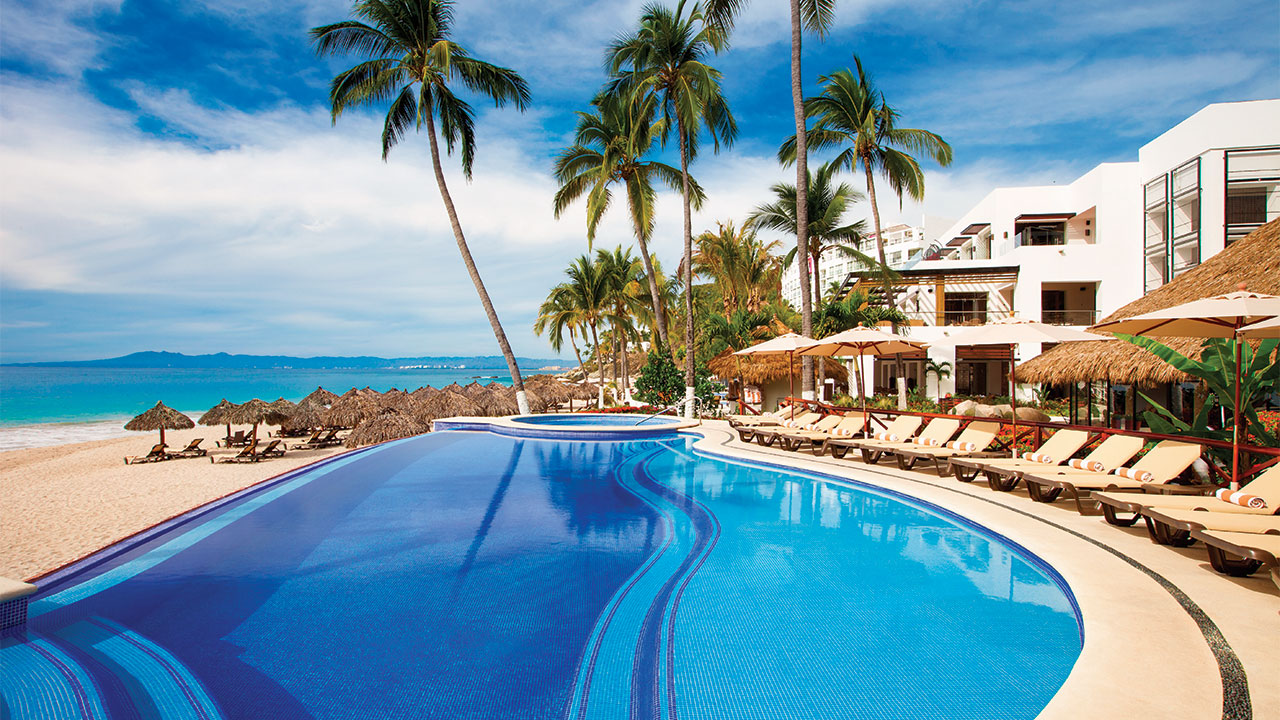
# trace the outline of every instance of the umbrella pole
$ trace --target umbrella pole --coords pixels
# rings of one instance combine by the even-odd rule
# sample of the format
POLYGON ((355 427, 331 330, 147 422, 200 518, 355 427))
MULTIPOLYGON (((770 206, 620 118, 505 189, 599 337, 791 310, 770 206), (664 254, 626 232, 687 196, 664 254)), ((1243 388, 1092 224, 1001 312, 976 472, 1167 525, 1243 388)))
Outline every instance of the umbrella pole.
POLYGON ((1016 344, 1010 344, 1010 375, 1011 397, 1012 425, 1012 443, 1011 457, 1015 460, 1018 456, 1018 447, 1017 407, 1015 369, 1016 363, 1015 359, 1016 351, 1016 344))
MULTIPOLYGON (((164 428, 163 425, 160 429, 160 443, 162 446, 165 445, 165 435, 164 428)), ((1238 400, 1238 388, 1237 390, 1237 402, 1238 400)), ((1237 383, 1238 385, 1238 380, 1237 383)))
MULTIPOLYGON (((794 398, 794 381, 793 364, 794 354, 793 350, 788 352, 789 368, 789 397, 794 398)), ((790 415, 790 419, 794 419, 794 401, 789 403, 790 415)))
POLYGON ((859 371, 858 375, 859 383, 859 390, 861 397, 864 422, 867 422, 867 399, 865 391, 865 368, 862 363, 863 356, 862 352, 863 348, 859 347, 859 353, 858 357, 859 371))
POLYGON ((1240 338, 1235 338, 1235 410, 1233 414, 1235 418, 1231 424, 1231 490, 1240 489, 1240 344, 1240 338))

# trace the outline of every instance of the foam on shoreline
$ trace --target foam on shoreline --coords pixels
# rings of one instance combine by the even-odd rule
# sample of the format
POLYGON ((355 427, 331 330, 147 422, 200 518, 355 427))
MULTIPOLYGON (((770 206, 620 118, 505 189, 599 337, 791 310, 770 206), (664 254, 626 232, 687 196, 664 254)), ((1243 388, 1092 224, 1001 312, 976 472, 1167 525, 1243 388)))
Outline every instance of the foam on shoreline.
MULTIPOLYGON (((156 434, 132 432, 122 429, 129 417, 120 417, 104 420, 73 422, 57 422, 22 425, 0 425, 0 452, 31 448, 47 447, 111 439, 156 434)), ((193 419, 198 418, 200 413, 184 413, 193 419)))

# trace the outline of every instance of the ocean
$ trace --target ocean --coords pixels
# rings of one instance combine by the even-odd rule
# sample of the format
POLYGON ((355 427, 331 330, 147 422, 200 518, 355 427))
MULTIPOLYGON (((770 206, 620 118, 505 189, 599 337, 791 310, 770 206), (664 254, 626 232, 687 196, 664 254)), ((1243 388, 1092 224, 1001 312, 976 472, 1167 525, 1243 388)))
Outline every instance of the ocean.
POLYGON ((425 385, 440 387, 456 382, 463 385, 473 382, 511 384, 510 373, 504 368, 345 369, 177 369, 0 367, 0 451, 129 436, 133 434, 123 429, 124 422, 161 401, 194 419, 224 398, 238 404, 256 397, 270 402, 280 397, 296 402, 320 386, 337 394, 367 386, 382 392, 394 388, 412 390, 425 385))

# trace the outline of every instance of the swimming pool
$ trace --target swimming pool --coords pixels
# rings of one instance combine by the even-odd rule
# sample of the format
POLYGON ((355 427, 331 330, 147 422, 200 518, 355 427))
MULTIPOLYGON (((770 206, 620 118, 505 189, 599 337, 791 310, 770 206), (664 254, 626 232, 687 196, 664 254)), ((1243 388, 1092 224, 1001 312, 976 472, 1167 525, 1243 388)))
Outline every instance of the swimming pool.
POLYGON ((0 640, 3 702, 15 717, 480 718, 1035 717, 1065 679, 1081 649, 1080 624, 1066 585, 1038 560, 958 519, 880 491, 698 454, 684 435, 619 442, 552 441, 448 430, 376 447, 284 477, 42 583, 25 636, 0 640))
POLYGON ((668 416, 657 416, 634 414, 577 413, 567 414, 541 414, 515 417, 511 418, 512 422, 528 425, 557 427, 598 426, 634 427, 672 426, 679 423, 681 419, 668 416))

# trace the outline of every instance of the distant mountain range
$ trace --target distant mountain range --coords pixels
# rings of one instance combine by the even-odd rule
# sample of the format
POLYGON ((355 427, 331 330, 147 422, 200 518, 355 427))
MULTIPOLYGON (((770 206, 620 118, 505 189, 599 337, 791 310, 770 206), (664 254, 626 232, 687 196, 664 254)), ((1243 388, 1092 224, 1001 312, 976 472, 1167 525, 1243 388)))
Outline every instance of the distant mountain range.
MULTIPOLYGON (((453 368, 506 369, 506 362, 502 356, 453 356, 398 358, 385 358, 369 356, 347 357, 328 356, 304 358, 287 356, 269 356, 220 353, 196 355, 159 351, 145 351, 114 358, 94 360, 6 364, 12 367, 56 367, 238 369, 382 369, 422 367, 429 368, 453 368)), ((566 367, 570 364, 560 360, 517 357, 517 361, 523 371, 549 367, 566 367)))

